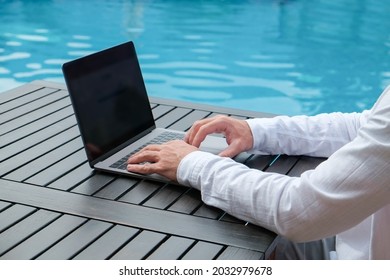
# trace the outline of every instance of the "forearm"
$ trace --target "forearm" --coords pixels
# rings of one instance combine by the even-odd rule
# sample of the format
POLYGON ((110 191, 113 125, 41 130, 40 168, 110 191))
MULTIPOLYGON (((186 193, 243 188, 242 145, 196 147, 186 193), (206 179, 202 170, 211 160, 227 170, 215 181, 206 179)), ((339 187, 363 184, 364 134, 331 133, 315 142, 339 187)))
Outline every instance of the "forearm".
POLYGON ((254 139, 254 144, 253 149, 249 152, 267 154, 309 155, 312 156, 327 157, 356 137, 358 129, 365 123, 368 111, 361 113, 356 113, 344 114, 340 113, 322 114, 315 116, 296 116, 294 117, 280 116, 268 119, 252 119, 247 121, 252 131, 254 139))

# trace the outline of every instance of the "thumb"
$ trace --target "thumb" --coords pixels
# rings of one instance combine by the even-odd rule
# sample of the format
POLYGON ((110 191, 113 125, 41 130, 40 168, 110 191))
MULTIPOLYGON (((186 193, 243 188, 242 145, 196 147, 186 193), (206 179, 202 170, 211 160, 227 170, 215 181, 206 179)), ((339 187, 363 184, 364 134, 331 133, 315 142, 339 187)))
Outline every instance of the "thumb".
POLYGON ((223 157, 227 157, 232 158, 238 154, 240 152, 233 146, 235 145, 229 145, 227 148, 219 153, 219 156, 223 157))

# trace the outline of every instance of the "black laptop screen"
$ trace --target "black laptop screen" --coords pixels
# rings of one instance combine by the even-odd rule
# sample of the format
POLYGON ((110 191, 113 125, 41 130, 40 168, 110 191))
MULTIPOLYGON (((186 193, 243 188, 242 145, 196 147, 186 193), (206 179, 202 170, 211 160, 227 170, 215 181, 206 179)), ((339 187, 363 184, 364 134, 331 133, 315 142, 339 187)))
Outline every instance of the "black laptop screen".
POLYGON ((75 112, 89 160, 92 161, 149 128, 154 127, 154 121, 137 57, 132 41, 73 61, 63 64, 63 71, 65 79, 75 112))

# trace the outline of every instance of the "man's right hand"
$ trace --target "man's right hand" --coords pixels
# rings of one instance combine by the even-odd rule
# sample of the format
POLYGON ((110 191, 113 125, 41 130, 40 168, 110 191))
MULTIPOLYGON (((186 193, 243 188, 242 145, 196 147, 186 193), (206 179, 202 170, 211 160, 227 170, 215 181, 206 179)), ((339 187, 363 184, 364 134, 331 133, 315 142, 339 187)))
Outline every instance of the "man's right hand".
POLYGON ((247 122, 243 120, 239 120, 229 117, 223 115, 196 121, 187 133, 184 140, 188 143, 198 148, 207 135, 215 133, 223 134, 226 138, 228 145, 229 146, 218 155, 228 157, 233 157, 242 152, 251 149, 253 146, 253 138, 251 130, 247 122))

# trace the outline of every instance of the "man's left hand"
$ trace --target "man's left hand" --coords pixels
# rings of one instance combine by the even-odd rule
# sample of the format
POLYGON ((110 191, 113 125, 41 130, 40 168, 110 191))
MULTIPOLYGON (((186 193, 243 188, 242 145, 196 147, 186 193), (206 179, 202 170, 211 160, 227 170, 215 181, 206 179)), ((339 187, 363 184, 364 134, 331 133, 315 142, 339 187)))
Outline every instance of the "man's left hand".
POLYGON ((150 174, 155 173, 163 176, 173 181, 177 181, 177 169, 182 159, 191 152, 198 150, 197 148, 180 140, 176 140, 160 145, 149 145, 129 158, 127 162, 128 163, 127 170, 131 172, 146 174, 150 174), (144 163, 146 164, 139 164, 144 163))

